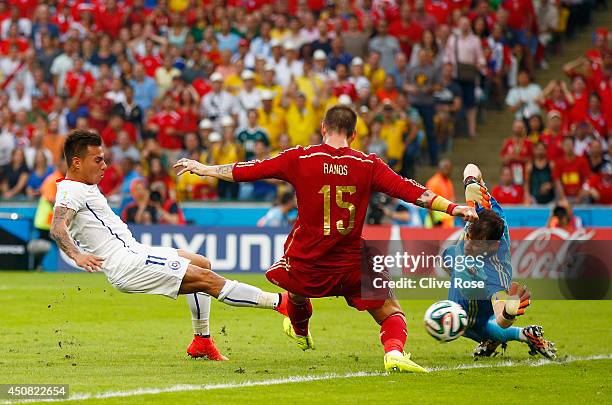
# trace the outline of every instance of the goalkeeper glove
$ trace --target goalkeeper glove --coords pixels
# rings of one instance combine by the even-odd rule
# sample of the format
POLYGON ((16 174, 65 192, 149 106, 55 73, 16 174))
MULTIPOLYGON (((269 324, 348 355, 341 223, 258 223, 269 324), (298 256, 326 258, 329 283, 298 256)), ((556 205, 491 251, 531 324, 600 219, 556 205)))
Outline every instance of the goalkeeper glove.
POLYGON ((477 204, 488 210, 491 210, 490 196, 486 187, 473 177, 467 177, 464 183, 465 189, 465 197, 467 205, 473 206, 477 204))
POLYGON ((526 286, 520 284, 516 282, 513 282, 507 292, 508 296, 505 302, 504 312, 511 317, 519 316, 524 314, 526 309, 530 304, 530 293, 526 286))

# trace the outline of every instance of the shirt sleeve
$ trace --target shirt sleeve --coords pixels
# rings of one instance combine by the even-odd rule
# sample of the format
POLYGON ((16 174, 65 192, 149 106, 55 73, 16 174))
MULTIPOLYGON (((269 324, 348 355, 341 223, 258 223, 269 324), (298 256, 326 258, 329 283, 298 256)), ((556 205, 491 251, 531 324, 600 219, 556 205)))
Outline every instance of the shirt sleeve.
POLYGON ((272 178, 282 180, 292 183, 292 173, 297 172, 294 168, 297 164, 296 160, 300 153, 301 148, 293 148, 282 152, 275 157, 263 160, 255 160, 243 162, 239 162, 234 165, 232 174, 235 182, 246 182, 272 178))
POLYGON ((77 212, 85 207, 86 199, 86 189, 83 184, 76 182, 64 180, 59 182, 57 190, 55 207, 62 207, 71 209, 77 212))
POLYGON ((414 180, 405 178, 396 173, 386 164, 385 164, 380 158, 376 158, 374 162, 375 165, 373 175, 373 190, 383 192, 388 195, 414 204, 419 197, 427 190, 425 187, 414 180))

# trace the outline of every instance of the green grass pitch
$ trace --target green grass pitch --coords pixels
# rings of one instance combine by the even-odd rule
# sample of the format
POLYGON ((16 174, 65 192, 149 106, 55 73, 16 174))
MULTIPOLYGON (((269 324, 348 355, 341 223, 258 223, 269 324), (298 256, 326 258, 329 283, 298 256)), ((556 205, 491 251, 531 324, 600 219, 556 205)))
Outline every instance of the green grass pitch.
MULTIPOLYGON (((128 392, 141 389, 166 389, 180 384, 203 385, 228 384, 229 388, 204 389, 119 397, 86 399, 84 403, 256 403, 450 403, 516 403, 529 401, 535 403, 606 403, 612 396, 608 378, 612 369, 611 301, 535 301, 518 325, 536 323, 544 325, 546 336, 557 343, 560 358, 568 360, 553 364, 529 356, 525 345, 513 342, 504 356, 473 362, 471 352, 476 343, 464 338, 442 345, 428 336, 422 326, 422 314, 431 301, 402 301, 408 320, 409 334, 406 349, 420 365, 441 370, 424 375, 384 375, 378 327, 368 315, 347 307, 343 299, 332 298, 315 300, 311 328, 317 347, 315 351, 303 353, 282 333, 281 316, 271 311, 230 307, 213 302, 211 331, 220 349, 231 360, 223 363, 189 359, 185 352, 192 336, 189 311, 184 298, 174 301, 163 297, 123 294, 113 289, 102 274, 67 274, 0 272, 0 383, 69 383, 72 395, 101 394, 111 392, 128 392), (333 378, 290 383, 281 379, 299 376, 326 376, 333 378), (258 381, 263 385, 234 387, 241 383, 258 381), (367 376, 346 378, 347 374, 362 372, 367 376), (601 354, 606 359, 591 359, 601 354)), ((238 278, 270 290, 275 289, 261 275, 245 275, 238 278)))

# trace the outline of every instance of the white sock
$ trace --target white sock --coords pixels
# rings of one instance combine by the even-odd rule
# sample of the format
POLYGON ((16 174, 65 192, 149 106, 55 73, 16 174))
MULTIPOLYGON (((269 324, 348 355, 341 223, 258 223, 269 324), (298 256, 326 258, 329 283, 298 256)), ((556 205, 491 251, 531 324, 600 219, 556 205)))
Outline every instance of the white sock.
POLYGON ((522 327, 519 333, 519 340, 523 342, 527 342, 528 340, 524 333, 524 329, 522 327))
POLYGON ((209 324, 211 304, 211 299, 210 295, 202 293, 195 293, 191 294, 187 294, 186 296, 189 306, 191 314, 193 330, 195 335, 209 336, 210 334, 209 324))
POLYGON ((217 299, 222 302, 228 305, 242 307, 253 307, 269 309, 274 309, 280 304, 280 295, 277 293, 266 292, 256 287, 233 280, 227 280, 220 293, 217 299))
POLYGON ((403 353, 397 350, 392 350, 390 351, 385 354, 395 357, 403 357, 403 353))

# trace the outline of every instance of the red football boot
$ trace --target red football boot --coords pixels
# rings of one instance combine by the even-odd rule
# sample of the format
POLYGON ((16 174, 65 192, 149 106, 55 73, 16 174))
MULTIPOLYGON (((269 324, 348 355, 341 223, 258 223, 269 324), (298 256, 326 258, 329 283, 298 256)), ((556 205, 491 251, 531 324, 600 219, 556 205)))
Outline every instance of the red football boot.
POLYGON ((229 359, 221 354, 217 348, 214 341, 211 337, 205 337, 198 335, 194 335, 194 338, 187 350, 188 355, 193 358, 201 358, 203 357, 215 361, 225 361, 229 359))
POLYGON ((288 301, 289 299, 288 292, 284 291, 281 295, 281 301, 279 306, 274 309, 281 314, 286 317, 288 317, 287 306, 288 301))

